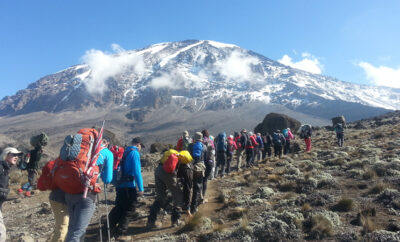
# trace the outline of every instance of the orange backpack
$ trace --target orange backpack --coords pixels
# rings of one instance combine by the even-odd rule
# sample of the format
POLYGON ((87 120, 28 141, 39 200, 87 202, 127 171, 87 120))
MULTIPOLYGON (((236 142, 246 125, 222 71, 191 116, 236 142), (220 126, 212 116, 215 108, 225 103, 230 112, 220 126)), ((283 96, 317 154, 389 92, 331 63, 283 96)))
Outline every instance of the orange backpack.
MULTIPOLYGON (((53 179, 56 186, 65 192, 71 194, 79 194, 84 192, 86 186, 88 186, 90 191, 97 192, 101 191, 100 185, 96 183, 99 175, 99 167, 95 165, 91 167, 90 164, 93 160, 92 156, 94 152, 96 142, 98 138, 98 134, 97 130, 90 128, 85 128, 78 131, 74 136, 70 135, 65 138, 64 143, 60 151, 60 157, 57 162, 53 179), (90 175, 89 180, 85 182, 85 173, 90 175), (90 184, 84 184, 88 182, 90 184)), ((97 160, 99 154, 93 159, 97 160)))
POLYGON ((173 173, 175 170, 179 161, 178 156, 175 154, 171 154, 165 162, 164 161, 163 167, 164 171, 168 173, 173 173))

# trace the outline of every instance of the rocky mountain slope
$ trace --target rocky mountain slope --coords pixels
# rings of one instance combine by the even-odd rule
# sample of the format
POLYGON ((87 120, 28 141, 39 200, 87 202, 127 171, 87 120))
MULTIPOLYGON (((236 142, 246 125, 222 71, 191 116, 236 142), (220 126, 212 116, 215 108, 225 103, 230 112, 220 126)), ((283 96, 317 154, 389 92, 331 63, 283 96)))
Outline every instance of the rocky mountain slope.
MULTIPOLYGON (((400 225, 398 219, 400 215, 400 142, 398 134, 400 130, 400 112, 396 112, 351 123, 345 131, 345 145, 341 148, 337 147, 334 133, 323 129, 314 130, 312 153, 301 152, 285 156, 281 159, 269 158, 261 162, 259 166, 209 181, 208 203, 201 205, 199 213, 191 220, 187 219, 186 224, 178 228, 171 228, 169 222, 169 215, 159 215, 160 228, 149 231, 145 229, 148 207, 154 199, 153 176, 152 171, 161 154, 146 155, 144 164, 145 196, 140 202, 138 210, 141 216, 136 221, 132 221, 126 241, 147 241, 400 241, 400 225)), ((3 212, 10 240, 37 241, 45 241, 51 233, 53 220, 47 199, 48 192, 36 192, 32 198, 22 198, 14 193, 26 176, 17 171, 12 174, 12 189, 11 200, 3 205, 3 212)), ((105 204, 101 201, 87 233, 86 241, 94 241, 99 219, 104 214, 105 204)), ((295 139, 300 146, 304 151, 304 145, 301 140, 295 139)), ((113 201, 112 188, 109 192, 113 201)))
POLYGON ((140 109, 132 116, 139 119, 152 110, 172 104, 189 111, 233 109, 254 101, 270 104, 282 105, 288 109, 326 119, 343 114, 351 121, 380 114, 387 111, 400 108, 400 90, 391 88, 365 86, 343 82, 333 78, 313 74, 288 67, 249 50, 246 50, 234 45, 202 40, 188 40, 186 41, 155 44, 145 48, 131 51, 121 51, 113 56, 117 63, 112 62, 106 66, 100 66, 89 60, 87 65, 78 65, 44 77, 12 96, 6 97, 0 102, 0 116, 8 115, 25 114, 39 111, 58 112, 82 110, 87 107, 126 107, 126 112, 132 109, 140 109))

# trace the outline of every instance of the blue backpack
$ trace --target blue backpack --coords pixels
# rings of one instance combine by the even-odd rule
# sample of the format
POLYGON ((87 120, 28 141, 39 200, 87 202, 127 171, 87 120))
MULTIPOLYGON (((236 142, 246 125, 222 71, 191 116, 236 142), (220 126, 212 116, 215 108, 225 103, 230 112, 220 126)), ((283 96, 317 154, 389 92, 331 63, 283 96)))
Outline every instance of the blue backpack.
POLYGON ((281 143, 281 141, 279 133, 273 133, 273 143, 276 145, 280 145, 281 143))
POLYGON ((284 129, 282 132, 285 138, 288 138, 288 129, 284 129))
POLYGON ((201 156, 203 151, 203 143, 201 142, 196 142, 195 144, 194 142, 192 156, 194 159, 198 159, 202 157, 201 156))
POLYGON ((225 133, 221 133, 218 135, 217 144, 217 151, 226 151, 227 149, 226 135, 225 133))

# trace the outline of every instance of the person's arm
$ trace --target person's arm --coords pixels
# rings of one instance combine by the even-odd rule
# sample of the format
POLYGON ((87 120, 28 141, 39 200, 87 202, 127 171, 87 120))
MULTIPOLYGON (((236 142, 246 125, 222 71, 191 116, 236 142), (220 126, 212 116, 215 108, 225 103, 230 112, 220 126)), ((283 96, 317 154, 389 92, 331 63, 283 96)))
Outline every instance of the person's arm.
POLYGON ((133 166, 133 175, 137 186, 139 190, 139 192, 143 192, 144 190, 143 185, 143 181, 141 171, 140 155, 138 151, 135 151, 131 152, 130 156, 132 156, 133 166))

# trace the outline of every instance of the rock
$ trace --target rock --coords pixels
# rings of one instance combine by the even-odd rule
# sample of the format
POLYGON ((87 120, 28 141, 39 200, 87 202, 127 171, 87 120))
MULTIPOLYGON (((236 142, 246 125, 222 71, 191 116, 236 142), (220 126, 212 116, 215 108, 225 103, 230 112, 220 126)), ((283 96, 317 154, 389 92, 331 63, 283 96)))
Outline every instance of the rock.
POLYGON ((367 242, 368 241, 379 242, 395 242, 400 241, 400 232, 392 232, 384 230, 378 230, 376 231, 375 231, 366 235, 367 242))
POLYGON ((53 213, 52 212, 50 204, 46 202, 43 202, 41 205, 41 209, 37 212, 40 214, 44 214, 48 215, 53 213))
POLYGON ((268 199, 276 193, 269 187, 259 187, 256 192, 255 197, 258 197, 264 199, 268 199))
POLYGON ((335 200, 334 196, 331 195, 323 192, 316 191, 306 196, 300 196, 296 199, 296 203, 301 206, 306 203, 308 203, 312 206, 324 206, 331 203, 335 202, 335 200))
POLYGON ((154 143, 150 145, 150 153, 159 153, 165 151, 169 149, 173 149, 174 147, 173 145, 169 144, 162 143, 156 142, 158 143, 154 143))
POLYGON ((271 134, 278 129, 282 131, 282 130, 286 128, 290 128, 292 131, 292 133, 296 133, 299 128, 300 128, 301 124, 299 121, 288 116, 283 114, 274 113, 270 113, 265 116, 265 117, 263 121, 254 128, 255 133, 267 133, 267 132, 271 134))

